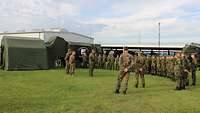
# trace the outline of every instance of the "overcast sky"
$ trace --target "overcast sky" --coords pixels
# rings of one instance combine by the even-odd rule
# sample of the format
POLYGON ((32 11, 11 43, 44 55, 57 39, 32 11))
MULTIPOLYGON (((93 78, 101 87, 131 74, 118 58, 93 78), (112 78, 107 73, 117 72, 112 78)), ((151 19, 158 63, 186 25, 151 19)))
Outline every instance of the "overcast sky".
POLYGON ((137 43, 139 42, 144 43, 149 42, 147 43, 158 42, 158 22, 161 22, 161 42, 166 43, 179 43, 196 42, 200 42, 200 0, 2 0, 0 3, 0 32, 9 31, 14 31, 24 29, 51 28, 61 27, 65 28, 69 31, 80 33, 86 35, 92 35, 98 43, 137 43))

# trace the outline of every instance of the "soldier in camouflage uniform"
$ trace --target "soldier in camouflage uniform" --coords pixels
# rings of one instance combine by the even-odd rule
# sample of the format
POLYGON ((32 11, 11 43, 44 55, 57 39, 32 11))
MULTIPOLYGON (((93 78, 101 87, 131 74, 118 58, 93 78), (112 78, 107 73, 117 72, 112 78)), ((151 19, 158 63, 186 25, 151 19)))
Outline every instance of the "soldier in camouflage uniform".
POLYGON ((96 61, 96 53, 95 49, 92 49, 92 51, 89 55, 89 76, 92 77, 93 77, 93 72, 95 67, 96 61))
POLYGON ((115 64, 115 68, 113 69, 118 70, 119 68, 119 55, 117 55, 115 59, 115 63, 113 64, 115 64))
POLYGON ((190 59, 192 59, 190 61, 191 65, 190 69, 191 68, 192 81, 192 85, 195 86, 196 84, 196 77, 197 63, 196 54, 192 54, 190 59))
POLYGON ((75 72, 75 64, 76 66, 75 61, 75 56, 76 52, 74 50, 70 56, 69 60, 70 70, 69 72, 71 76, 74 76, 75 72))
POLYGON ((107 62, 106 65, 107 69, 111 70, 111 65, 112 67, 111 62, 112 56, 111 52, 110 52, 107 58, 107 62))
POLYGON ((102 67, 102 61, 103 57, 102 59, 102 54, 99 54, 97 59, 98 61, 98 68, 101 69, 102 67))
POLYGON ((151 65, 152 61, 152 57, 151 56, 147 56, 147 73, 150 74, 151 72, 151 67, 152 63, 151 65))
POLYGON ((102 63, 103 69, 107 69, 106 68, 107 56, 105 52, 103 55, 103 59, 102 63))
POLYGON ((136 80, 135 87, 138 88, 139 82, 139 76, 141 78, 142 84, 143 89, 145 86, 145 80, 144 76, 145 70, 144 68, 145 64, 145 57, 141 54, 143 53, 138 53, 138 55, 136 59, 136 67, 137 65, 136 69, 135 74, 136 72, 136 80))
POLYGON ((156 64, 157 67, 156 68, 158 77, 159 75, 160 77, 161 67, 160 57, 159 56, 155 58, 157 58, 156 61, 157 66, 156 64))
POLYGON ((67 51, 65 58, 66 66, 65 65, 66 74, 70 74, 69 73, 70 68, 69 59, 72 53, 72 50, 70 49, 68 49, 68 53, 67 51))
POLYGON ((182 77, 181 73, 182 69, 182 63, 181 54, 179 53, 177 53, 175 57, 175 64, 174 68, 176 83, 176 90, 181 90, 182 88, 181 83, 182 85, 183 80, 182 82, 182 77))
POLYGON ((128 86, 129 74, 131 69, 133 65, 133 59, 132 55, 128 53, 128 48, 126 47, 124 47, 124 51, 123 54, 120 55, 119 62, 120 70, 119 68, 119 73, 117 77, 117 80, 115 93, 118 94, 120 93, 121 84, 123 80, 124 78, 125 80, 125 85, 123 91, 124 94, 126 94, 128 86))
POLYGON ((174 66, 175 68, 175 63, 176 59, 173 55, 171 58, 171 63, 170 67, 171 71, 170 70, 172 77, 171 78, 174 82, 176 79, 175 74, 175 70, 174 66))
POLYGON ((114 70, 115 66, 114 63, 115 65, 115 58, 113 54, 111 56, 111 61, 110 66, 111 70, 114 70))
POLYGON ((156 75, 156 57, 154 56, 152 56, 151 67, 151 73, 152 75, 156 75))
POLYGON ((182 81, 183 81, 181 85, 183 90, 184 88, 185 90, 185 87, 189 85, 189 77, 188 77, 190 69, 190 64, 188 58, 189 57, 185 54, 182 54, 182 66, 183 64, 182 73, 182 81))
POLYGON ((88 62, 88 57, 85 51, 82 55, 82 66, 83 68, 87 68, 88 62))

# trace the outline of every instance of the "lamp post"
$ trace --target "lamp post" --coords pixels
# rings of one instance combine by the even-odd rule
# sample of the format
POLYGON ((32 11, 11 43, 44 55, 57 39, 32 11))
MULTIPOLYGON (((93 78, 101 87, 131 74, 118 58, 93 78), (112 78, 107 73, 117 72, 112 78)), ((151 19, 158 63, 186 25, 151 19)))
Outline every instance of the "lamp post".
POLYGON ((160 55, 160 25, 161 25, 159 21, 158 26, 158 43, 159 53, 159 57, 160 55))

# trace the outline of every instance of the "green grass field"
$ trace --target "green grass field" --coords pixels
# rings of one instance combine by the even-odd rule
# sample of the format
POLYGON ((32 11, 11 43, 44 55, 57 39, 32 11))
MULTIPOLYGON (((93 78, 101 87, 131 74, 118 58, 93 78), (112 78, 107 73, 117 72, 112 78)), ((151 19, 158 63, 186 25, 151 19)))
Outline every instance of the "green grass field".
POLYGON ((88 70, 78 69, 76 73, 75 77, 66 76, 64 70, 57 70, 35 71, 12 71, 8 72, 4 71, 0 71, 0 113, 200 113, 200 87, 198 83, 196 87, 189 86, 186 91, 174 91, 175 83, 168 79, 159 77, 146 75, 146 88, 134 88, 134 76, 130 77, 128 93, 127 95, 119 94, 121 95, 116 95, 113 93, 115 85, 117 72, 115 71, 99 70, 95 70, 95 77, 93 78, 88 77, 88 70))

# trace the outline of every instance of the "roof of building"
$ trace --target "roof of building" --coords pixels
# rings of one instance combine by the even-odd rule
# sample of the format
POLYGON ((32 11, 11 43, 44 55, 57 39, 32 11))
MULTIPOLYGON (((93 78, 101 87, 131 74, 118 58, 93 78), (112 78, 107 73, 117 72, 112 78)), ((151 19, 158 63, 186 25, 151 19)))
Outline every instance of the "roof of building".
POLYGON ((157 49, 171 49, 169 48, 173 49, 171 48, 176 49, 182 49, 185 45, 186 44, 181 44, 175 43, 177 44, 172 44, 168 43, 162 44, 159 46, 158 44, 152 43, 146 43, 144 44, 102 44, 101 47, 106 48, 121 48, 125 47, 125 46, 129 48, 142 49, 152 49, 150 48, 157 49))
POLYGON ((37 33, 68 33, 81 36, 86 38, 94 40, 94 38, 84 35, 78 33, 63 31, 27 31, 23 32, 12 32, 0 33, 0 35, 4 35, 15 34, 24 34, 37 33))

